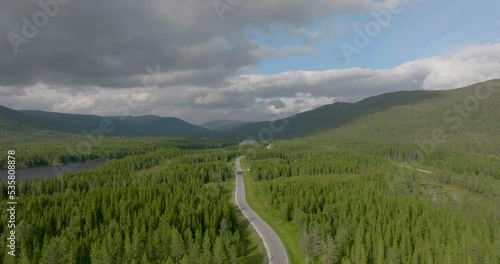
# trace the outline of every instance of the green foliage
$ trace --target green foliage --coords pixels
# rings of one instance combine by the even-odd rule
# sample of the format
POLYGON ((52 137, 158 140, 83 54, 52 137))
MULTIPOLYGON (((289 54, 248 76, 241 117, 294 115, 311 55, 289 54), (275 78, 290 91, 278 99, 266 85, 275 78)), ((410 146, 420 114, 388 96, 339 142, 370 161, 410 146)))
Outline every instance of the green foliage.
POLYGON ((500 79, 448 91, 407 91, 384 94, 368 98, 356 103, 335 103, 277 121, 271 126, 270 122, 251 123, 228 133, 232 135, 257 136, 261 130, 279 127, 278 132, 273 133, 273 138, 290 138, 308 136, 303 140, 312 146, 330 146, 401 161, 410 162, 439 168, 461 174, 469 174, 500 179, 500 139, 499 135, 500 127, 500 79))
POLYGON ((58 113, 38 111, 17 111, 1 106, 0 107, 0 130, 5 131, 36 133, 41 130, 62 133, 85 134, 92 134, 97 131, 108 136, 156 137, 212 137, 217 135, 217 133, 208 129, 203 128, 173 117, 146 116, 134 117, 130 116, 112 117, 106 117, 87 115, 58 113))
MULTIPOLYGON (((235 175, 227 163, 236 156, 234 152, 165 148, 148 154, 129 156, 123 159, 109 162, 97 169, 48 180, 35 180, 19 184, 20 191, 17 216, 21 221, 17 227, 20 248, 17 259, 26 263, 199 263, 228 263, 232 260, 244 261, 247 253, 247 236, 241 233, 236 211, 230 200, 229 181, 235 175), (146 170, 152 167, 156 170, 146 170)), ((6 212, 1 212, 0 230, 7 230, 5 225, 8 216, 6 212)), ((2 239, 0 252, 5 255, 5 239, 2 239)), ((6 187, 2 183, 2 194, 6 187)))
POLYGON ((460 89, 455 90, 434 92, 434 97, 408 104, 403 104, 395 106, 380 112, 376 112, 356 118, 344 126, 322 132, 308 138, 307 142, 312 145, 328 145, 343 149, 347 149, 400 161, 414 162, 420 164, 439 168, 461 174, 476 175, 500 179, 500 138, 498 137, 500 129, 500 81, 496 80, 460 89), (483 94, 490 91, 488 96, 478 98, 477 94, 483 94))
MULTIPOLYGON (((46 139, 38 141, 23 140, 0 144, 0 153, 4 153, 13 148, 16 152, 16 163, 17 167, 31 167, 63 164, 75 162, 79 162, 116 159, 125 157, 131 155, 141 154, 167 147, 176 147, 184 149, 210 149, 223 147, 231 143, 231 141, 215 139, 194 139, 172 138, 133 138, 105 137, 100 139, 81 136, 68 136, 63 138, 46 139)), ((0 157, 0 168, 6 167, 6 160, 0 157)))
MULTIPOLYGON (((307 145, 308 139, 304 140, 275 142, 272 150, 265 150, 249 153, 246 158, 250 160, 250 174, 257 182, 256 194, 264 198, 271 207, 272 214, 286 223, 290 223, 297 227, 300 238, 299 244, 309 263, 500 263, 500 216, 498 203, 472 204, 466 202, 459 204, 453 201, 437 202, 433 196, 429 196, 420 176, 413 172, 405 172, 390 162, 377 157, 324 147, 307 145)), ((484 195, 485 200, 498 201, 498 192, 492 191, 490 196, 484 195)), ((487 182, 499 185, 498 181, 487 178, 487 182)), ((453 178, 458 175, 448 172, 453 178)), ((473 180, 481 182, 481 177, 473 180)))
MULTIPOLYGON (((494 90, 488 97, 480 100, 478 106, 450 122, 449 112, 475 96, 479 85, 451 91, 428 92, 424 91, 391 93, 366 99, 354 104, 343 103, 327 106, 290 118, 283 132, 275 133, 276 137, 291 137, 315 134, 307 138, 274 142, 272 150, 264 150, 259 146, 231 147, 229 151, 199 150, 226 146, 230 141, 201 139, 195 140, 148 138, 135 139, 107 138, 87 148, 78 145, 89 140, 85 137, 46 130, 46 124, 37 122, 31 117, 20 116, 8 109, 0 108, 0 153, 14 147, 18 166, 33 166, 94 160, 112 160, 96 170, 49 180, 35 180, 21 184, 18 217, 19 255, 14 261, 22 263, 232 263, 245 261, 247 241, 239 226, 235 210, 229 201, 228 182, 234 174, 228 165, 238 152, 245 152, 250 164, 250 175, 256 182, 251 193, 265 203, 266 217, 272 217, 298 231, 292 237, 301 237, 296 243, 310 263, 500 263, 500 157, 499 124, 500 81, 492 81, 494 90), (395 166, 403 161, 430 167, 431 174, 420 173, 395 166), (436 129, 445 133, 446 139, 435 138, 436 129), (437 192, 449 193, 445 200, 437 192)), ((256 135, 269 122, 246 125, 226 134, 231 136, 256 135)), ((6 230, 7 215, 5 211, 0 214, 0 229, 6 230)), ((6 186, 2 183, 0 189, 5 203, 6 186)), ((6 251, 4 238, 0 244, 0 254, 6 251)), ((13 263, 12 259, 4 258, 5 263, 13 263)), ((138 123, 150 121, 139 118, 138 123)))

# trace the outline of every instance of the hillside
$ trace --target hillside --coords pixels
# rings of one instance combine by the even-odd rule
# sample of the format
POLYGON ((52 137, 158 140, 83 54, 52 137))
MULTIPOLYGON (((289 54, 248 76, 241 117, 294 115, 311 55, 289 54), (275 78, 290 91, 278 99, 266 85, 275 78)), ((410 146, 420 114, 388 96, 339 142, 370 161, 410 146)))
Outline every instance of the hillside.
POLYGON ((10 131, 25 132, 38 130, 43 129, 50 129, 50 126, 39 119, 12 109, 0 106, 0 131, 10 131))
MULTIPOLYGON (((234 182, 234 158, 244 154, 243 173, 249 205, 280 235, 293 263, 424 263, 428 258, 436 263, 484 263, 498 263, 499 220, 500 142, 500 80, 454 90, 397 92, 371 97, 356 103, 336 103, 290 117, 283 131, 274 133, 276 138, 295 137, 290 140, 276 140, 269 149, 262 144, 219 149, 235 142, 214 139, 184 139, 108 137, 101 142, 91 142, 80 131, 97 129, 103 117, 87 115, 74 115, 33 111, 16 111, 1 107, 0 137, 4 134, 38 136, 52 129, 70 133, 52 132, 75 137, 16 144, 16 166, 35 166, 94 160, 112 160, 99 169, 47 181, 33 181, 22 185, 26 193, 19 198, 21 203, 43 207, 45 214, 40 216, 40 210, 22 211, 23 220, 20 229, 31 228, 36 231, 21 251, 29 252, 31 261, 44 260, 52 251, 69 264, 74 257, 89 262, 109 263, 116 252, 124 252, 123 259, 133 261, 139 257, 131 250, 141 243, 150 252, 164 236, 173 242, 163 251, 170 253, 175 245, 177 262, 196 263, 216 256, 237 261, 253 259, 247 263, 261 263, 261 259, 254 253, 258 248, 250 243, 246 229, 247 223, 241 222, 230 201, 234 182), (142 208, 145 201, 151 201, 145 211, 123 210, 116 220, 112 216, 113 208, 142 208), (81 232, 74 232, 74 223, 86 223, 85 228, 98 235, 90 238, 81 232), (162 233, 135 228, 136 224, 145 225, 158 222, 162 233), (36 221, 49 218, 60 223, 54 236, 49 221, 36 221), (84 209, 85 214, 71 214, 75 204, 84 209), (69 238, 83 246, 66 247, 69 238), (46 204, 36 203, 41 197, 46 197, 46 204), (83 143, 89 144, 89 149, 82 148, 83 143), (152 237, 153 244, 147 242, 147 237, 152 237), (165 213, 162 208, 174 208, 165 213), (131 194, 148 194, 138 197, 131 194)), ((216 133, 174 118, 164 118, 150 115, 138 117, 109 117, 115 127, 114 135, 150 135, 156 133, 216 133)), ((271 128, 269 122, 258 122, 224 133, 240 137, 256 135, 265 128, 271 128)), ((144 254, 144 263, 170 257, 144 254)), ((0 159, 0 168, 8 163, 0 159)))
MULTIPOLYGON (((476 90, 482 83, 468 87, 446 91, 403 91, 384 94, 368 98, 355 103, 340 102, 320 107, 276 122, 276 127, 281 128, 285 124, 283 129, 274 133, 272 139, 280 139, 318 135, 325 132, 327 138, 334 137, 341 139, 338 143, 350 147, 367 148, 372 141, 375 145, 373 149, 384 154, 388 153, 387 142, 397 142, 399 148, 401 143, 410 144, 421 135, 432 135, 432 131, 444 122, 446 133, 457 135, 464 129, 471 135, 489 140, 495 138, 499 131, 498 122, 499 111, 497 106, 499 102, 498 93, 494 93, 486 100, 481 100, 479 109, 470 114, 463 113, 457 117, 457 113, 448 113, 447 120, 442 119, 447 110, 453 111, 453 104, 462 104, 467 96, 473 96, 476 90), (454 127, 459 121, 462 128, 449 130, 450 125, 454 127)), ((272 129, 270 121, 250 123, 222 120, 211 121, 197 126, 176 118, 149 115, 137 117, 109 117, 115 127, 112 136, 216 137, 237 138, 258 137, 260 131, 272 129)), ((61 132, 81 134, 83 130, 89 131, 98 128, 103 117, 98 116, 55 113, 39 111, 15 111, 1 106, 0 111, 0 131, 30 131, 49 130, 61 132)), ((488 82, 498 89, 499 80, 488 82)), ((451 141, 462 142, 465 138, 452 138, 451 141)), ((499 144, 487 142, 486 149, 499 144)), ((264 139, 270 139, 268 134, 263 133, 264 139)))
POLYGON ((228 135, 242 138, 247 137, 264 137, 259 139, 269 140, 305 137, 310 144, 328 145, 404 161, 415 162, 458 172, 469 171, 475 174, 493 175, 500 179, 500 159, 497 155, 500 151, 500 96, 500 80, 494 80, 458 89, 442 91, 402 91, 374 96, 355 103, 334 103, 275 122, 276 128, 281 129, 270 136, 268 132, 273 129, 270 122, 251 123, 227 132, 228 135))
POLYGON ((240 127, 249 123, 249 122, 236 121, 228 120, 214 120, 198 125, 204 128, 216 131, 220 131, 221 132, 232 130, 240 127))
POLYGON ((423 140, 427 138, 432 138, 432 134, 440 130, 449 136, 446 141, 456 141, 460 139, 462 144, 466 145, 474 141, 485 140, 484 148, 489 149, 498 143, 500 128, 500 107, 500 80, 490 81, 490 82, 453 90, 432 92, 432 98, 408 104, 394 106, 386 110, 362 116, 343 126, 318 135, 322 137, 338 137, 345 141, 360 144, 379 141, 380 143, 399 142, 408 142, 412 143, 416 140, 423 140), (476 92, 489 91, 482 85, 488 85, 492 92, 483 99, 476 98, 476 92))
POLYGON ((498 244, 499 239, 498 224, 500 220, 500 181, 487 177, 473 176, 464 171, 458 173, 426 167, 431 173, 394 166, 401 162, 333 147, 330 142, 299 139, 274 141, 272 150, 266 149, 263 144, 245 152, 243 168, 245 183, 248 187, 246 193, 249 204, 278 234, 289 252, 291 263, 499 263, 498 244))
MULTIPOLYGON (((399 105, 412 104, 420 101, 434 98, 439 96, 438 93, 429 91, 401 91, 399 92, 389 93, 371 97, 355 103, 338 102, 330 105, 326 105, 307 112, 300 113, 282 120, 277 120, 275 123, 278 128, 282 126, 282 124, 286 124, 286 128, 281 131, 274 133, 274 138, 284 138, 301 137, 345 125, 359 117, 386 110, 399 105)), ((232 136, 241 136, 245 137, 252 136, 256 137, 262 129, 271 129, 271 122, 267 121, 251 123, 230 131, 227 133, 232 136)))
POLYGON ((263 216, 282 238, 292 258, 298 259, 297 263, 328 259, 327 263, 387 263, 424 263, 426 259, 432 259, 439 263, 498 263, 498 237, 500 181, 500 80, 495 80, 454 90, 426 92, 399 92, 372 97, 355 104, 335 104, 297 115, 282 133, 275 133, 276 137, 292 135, 297 132, 295 120, 311 126, 310 130, 298 131, 307 135, 289 140, 277 140, 270 151, 262 145, 246 152, 248 175, 246 180, 251 187, 246 194, 251 197, 250 206, 263 216), (332 246, 314 248, 316 241, 324 241, 332 246), (417 100, 405 101, 410 94, 421 95, 417 100), (324 126, 314 121, 308 122, 307 118, 323 120, 324 126), (455 230, 464 230, 456 237, 455 230), (470 227, 484 229, 471 231, 470 227), (438 237, 445 238, 437 243, 438 237))
POLYGON ((486 94, 487 89, 482 83, 456 90, 432 92, 436 97, 411 104, 395 106, 387 110, 360 117, 342 127, 316 134, 308 139, 311 144, 321 143, 404 161, 414 162, 462 173, 467 172, 472 174, 493 176, 500 179, 500 136, 500 81, 496 80, 485 83, 492 92, 481 100, 476 96, 477 92, 486 94))
MULTIPOLYGON (((340 102, 320 107, 316 109, 298 114, 275 122, 278 128, 285 124, 285 128, 273 134, 275 138, 289 138, 316 135, 322 132, 342 128, 346 137, 358 140, 368 136, 374 141, 385 140, 388 136, 392 138, 409 137, 413 138, 418 134, 425 132, 430 132, 440 124, 444 122, 443 116, 448 110, 453 111, 454 104, 463 104, 467 96, 474 96, 476 89, 484 84, 477 84, 464 88, 445 91, 402 91, 384 94, 368 98, 355 103, 340 102)), ((496 107, 500 102, 499 93, 493 93, 486 100, 478 100, 480 104, 478 111, 472 111, 470 117, 465 118, 462 129, 474 130, 480 133, 487 133, 489 138, 499 131, 498 117, 500 108, 496 107)), ((257 136, 262 129, 271 129, 270 121, 250 123, 239 128, 229 131, 229 135, 252 136, 257 136)), ((447 124, 455 125, 458 113, 448 113, 447 124)), ((499 80, 487 82, 493 90, 498 91, 500 84, 499 80)), ((459 130, 453 131, 447 131, 456 134, 459 130)))
MULTIPOLYGON (((115 129, 107 135, 114 136, 150 137, 154 136, 167 137, 212 137, 216 135, 214 132, 172 117, 161 117, 148 115, 139 117, 108 117, 115 129)), ((36 129, 41 127, 55 131, 80 134, 84 131, 91 131, 100 128, 101 121, 106 117, 90 115, 68 114, 39 111, 30 110, 16 111, 6 108, 4 108, 18 116, 24 117, 14 122, 10 119, 6 119, 5 125, 1 129, 11 131, 19 131, 21 128, 26 129, 36 129)), ((0 117, 5 116, 0 113, 0 117)))

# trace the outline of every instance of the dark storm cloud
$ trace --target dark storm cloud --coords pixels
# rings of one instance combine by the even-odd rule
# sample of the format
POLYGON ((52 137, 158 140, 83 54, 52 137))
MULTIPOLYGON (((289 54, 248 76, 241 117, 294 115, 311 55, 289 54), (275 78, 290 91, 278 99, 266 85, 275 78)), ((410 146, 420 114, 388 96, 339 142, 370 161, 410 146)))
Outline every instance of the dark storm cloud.
POLYGON ((377 1, 367 0, 245 0, 225 13, 221 21, 212 3, 226 0, 153 0, 149 1, 115 0, 41 0, 42 3, 69 2, 58 6, 59 10, 52 9, 53 16, 47 15, 47 23, 36 28, 37 34, 18 44, 18 54, 14 50, 8 36, 25 36, 22 31, 26 21, 43 18, 43 9, 36 0, 4 0, 0 5, 0 104, 17 109, 35 109, 52 111, 106 115, 117 115, 110 106, 119 103, 130 105, 128 114, 138 115, 149 114, 180 117, 196 123, 221 118, 246 120, 267 119, 276 114, 292 114, 336 101, 355 101, 372 95, 399 90, 438 89, 450 89, 481 81, 499 77, 500 43, 491 43, 465 48, 451 55, 434 57, 406 63, 390 69, 371 69, 355 68, 318 71, 291 71, 268 75, 244 75, 257 67, 263 58, 306 54, 319 51, 315 46, 267 47, 253 40, 245 29, 260 30, 264 35, 272 33, 273 25, 282 25, 290 34, 304 39, 315 38, 317 33, 300 30, 316 20, 335 14, 350 14, 384 7, 398 0, 377 1))
POLYGON ((258 52, 262 48, 244 36, 242 29, 249 25, 265 30, 272 21, 300 25, 334 13, 355 12, 379 5, 369 0, 350 1, 346 0, 326 1, 271 0, 245 1, 224 14, 225 18, 222 22, 214 8, 214 1, 185 0, 147 1, 125 0, 43 0, 39 1, 5 0, 1 2, 0 20, 2 27, 0 31, 0 86, 30 86, 36 83, 68 87, 91 86, 127 88, 142 85, 142 75, 146 74, 145 68, 160 66, 163 73, 184 72, 184 76, 180 83, 209 86, 217 86, 226 78, 258 64, 266 52, 258 52))
MULTIPOLYGON (((59 12, 49 19, 45 26, 38 29, 38 33, 27 43, 18 44, 19 53, 15 53, 10 40, 6 36, 1 43, 0 81, 2 85, 31 85, 38 82, 56 85, 92 85, 110 87, 125 87, 140 86, 143 80, 134 76, 146 73, 145 67, 160 65, 163 72, 178 71, 210 71, 214 68, 218 69, 213 80, 206 76, 201 76, 202 80, 213 82, 234 72, 241 67, 257 65, 259 59, 251 53, 259 47, 227 27, 223 28, 214 15, 209 2, 195 1, 167 1, 99 1, 95 0, 81 1, 73 0, 65 5, 59 5, 59 12), (201 12, 204 8, 208 12, 201 12)), ((43 10, 36 2, 18 1, 7 1, 2 3, 2 9, 13 10, 3 21, 2 35, 7 36, 9 31, 23 37, 22 27, 25 23, 25 18, 32 22, 34 14, 43 10)))

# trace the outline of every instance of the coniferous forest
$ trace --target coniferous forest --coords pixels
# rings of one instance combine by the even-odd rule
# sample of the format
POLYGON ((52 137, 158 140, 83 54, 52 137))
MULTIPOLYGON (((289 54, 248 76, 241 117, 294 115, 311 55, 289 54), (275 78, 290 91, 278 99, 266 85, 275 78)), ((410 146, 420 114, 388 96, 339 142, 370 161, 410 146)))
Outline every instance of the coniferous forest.
MULTIPOLYGON (((6 254, 5 240, 3 238, 1 249, 5 263, 251 263, 256 260, 249 255, 247 230, 241 228, 237 213, 231 202, 232 187, 230 182, 234 174, 230 161, 235 157, 235 152, 223 151, 185 150, 171 147, 140 155, 134 155, 118 160, 108 162, 98 169, 48 180, 33 180, 19 185, 18 218, 22 220, 17 225, 19 247, 18 256, 13 258, 6 254)), ((4 209, 0 228, 5 230, 8 216, 4 209)), ((6 185, 2 183, 2 202, 6 202, 6 185)))
MULTIPOLYGON (((267 261, 265 244, 234 203, 235 187, 235 159, 242 156, 243 177, 248 205, 278 234, 292 263, 350 264, 411 263, 448 264, 463 263, 500 264, 500 177, 498 129, 498 92, 463 120, 459 130, 444 126, 441 120, 443 110, 475 92, 472 88, 453 91, 428 101, 413 102, 364 115, 362 109, 381 108, 375 101, 389 98, 398 99, 399 93, 360 101, 361 110, 352 112, 355 117, 336 128, 297 138, 237 146, 238 136, 194 138, 87 136, 32 128, 24 130, 9 130, 4 127, 24 127, 28 125, 7 122, 0 129, 0 153, 15 149, 15 168, 44 166, 102 160, 105 164, 94 170, 77 172, 49 179, 18 182, 16 188, 16 257, 8 254, 10 212, 4 209, 0 214, 0 228, 2 236, 0 243, 1 263, 262 263, 267 261), (433 131, 442 125, 448 140, 435 140, 433 131)), ((300 132, 295 128, 312 129, 304 124, 321 120, 315 117, 327 110, 317 109, 306 114, 283 128, 292 134, 300 132)), ((7 205, 9 187, 3 180, 0 186, 1 202, 7 205)), ((9 168, 10 162, 2 156, 0 160, 0 169, 9 168)), ((333 104, 333 108, 340 107, 350 113, 351 106, 333 104)), ((343 114, 334 112, 334 116, 343 120, 343 114)))
POLYGON ((413 169, 397 166, 396 162, 362 154, 317 145, 311 146, 303 142, 284 141, 274 144, 271 150, 254 150, 247 154, 251 177, 261 202, 270 205, 260 210, 278 220, 278 225, 292 226, 286 230, 298 239, 288 243, 288 249, 301 250, 301 256, 308 263, 500 263, 500 213, 498 181, 491 178, 474 177, 474 181, 463 179, 464 175, 441 171, 430 174, 413 169))
POLYGON ((500 0, 140 0, 0 0, 0 224, 0 264, 500 264, 500 0))
MULTIPOLYGON (((301 140, 277 141, 271 150, 261 146, 206 150, 206 143, 170 140, 155 149, 110 160, 97 169, 45 180, 30 180, 18 185, 18 221, 17 226, 18 255, 14 258, 6 254, 5 238, 2 242, 3 263, 261 263, 264 252, 255 251, 257 238, 245 224, 232 202, 234 170, 234 158, 245 154, 246 178, 252 185, 251 195, 260 199, 250 202, 257 212, 267 216, 271 226, 282 225, 287 227, 284 241, 289 252, 297 251, 292 258, 292 263, 500 263, 500 213, 498 181, 491 177, 474 177, 434 168, 432 173, 426 173, 390 159, 333 147, 327 144, 320 146, 301 140), (296 239, 289 240, 288 235, 296 239)), ((0 228, 7 230, 8 211, 1 213, 0 228)), ((1 183, 2 203, 7 201, 7 185, 1 183)), ((226 143, 215 141, 207 145, 214 148, 226 143)), ((105 148, 109 152, 118 150, 109 143, 105 148)))

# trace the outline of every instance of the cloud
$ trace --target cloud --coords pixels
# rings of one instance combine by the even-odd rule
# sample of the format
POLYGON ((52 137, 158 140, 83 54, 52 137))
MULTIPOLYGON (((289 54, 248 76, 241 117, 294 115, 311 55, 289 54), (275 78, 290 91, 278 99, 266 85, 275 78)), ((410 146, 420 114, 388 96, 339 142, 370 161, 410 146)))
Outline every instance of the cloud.
POLYGON ((275 109, 281 109, 286 107, 286 104, 281 101, 280 99, 276 99, 271 101, 267 104, 271 107, 271 106, 275 109))
POLYGON ((500 78, 500 43, 489 43, 484 45, 468 46, 456 53, 407 63, 395 68, 395 72, 401 75, 414 74, 416 81, 421 75, 422 89, 429 90, 443 90, 465 86, 486 80, 500 78))
POLYGON ((286 98, 288 97, 283 97, 275 99, 269 99, 257 98, 256 101, 257 104, 263 104, 267 105, 266 110, 267 114, 280 115, 290 115, 301 112, 308 111, 323 105, 330 104, 336 101, 340 101, 336 98, 324 97, 313 97, 309 94, 303 93, 298 93, 296 97, 286 98))
POLYGON ((371 95, 400 90, 417 90, 422 89, 429 90, 450 89, 500 77, 500 43, 490 43, 483 45, 465 47, 457 53, 429 58, 406 63, 391 69, 378 70, 358 68, 339 69, 323 71, 295 71, 266 76, 262 75, 242 75, 235 78, 229 86, 223 89, 233 92, 237 91, 241 93, 252 94, 261 97, 291 96, 299 92, 307 91, 315 96, 341 97, 347 100, 357 100, 371 95))
POLYGON ((284 28, 283 31, 286 34, 292 36, 297 37, 303 40, 303 42, 308 44, 318 39, 322 33, 318 31, 309 31, 303 28, 294 27, 290 26, 291 27, 284 28))
POLYGON ((227 98, 223 95, 221 94, 217 94, 211 93, 204 96, 200 96, 195 98, 195 105, 204 106, 209 106, 213 107, 216 106, 220 107, 225 106, 227 102, 227 98))
POLYGON ((302 55, 312 53, 319 51, 318 48, 311 46, 297 46, 293 47, 289 46, 290 47, 279 48, 281 49, 270 48, 264 47, 260 49, 255 51, 254 54, 259 57, 280 57, 291 56, 302 55))
POLYGON ((37 85, 28 89, 21 93, 14 89, 1 87, 0 92, 7 93, 11 92, 10 96, 0 97, 0 104, 21 109, 38 109, 77 113, 87 113, 107 115, 154 114, 165 116, 176 116, 197 123, 213 119, 225 118, 238 120, 248 120, 271 119, 274 114, 289 115, 308 110, 337 101, 355 101, 373 95, 401 90, 427 90, 452 89, 495 78, 500 78, 500 43, 489 43, 482 45, 468 46, 455 53, 409 62, 390 69, 370 69, 358 68, 338 69, 323 71, 293 71, 270 75, 240 75, 228 80, 220 87, 184 85, 176 85, 165 88, 91 89, 76 93, 72 90, 54 89, 45 85, 37 85))
POLYGON ((224 21, 220 21, 211 1, 187 0, 153 0, 149 1, 117 0, 102 1, 96 0, 77 1, 73 0, 63 6, 55 0, 44 0, 39 3, 52 3, 49 9, 53 11, 41 25, 36 27, 37 14, 48 13, 35 1, 5 1, 1 7, 9 13, 2 12, 0 35, 5 36, 0 43, 0 86, 30 87, 37 84, 78 89, 90 86, 112 88, 128 88, 141 86, 148 67, 161 66, 161 74, 169 76, 167 85, 205 85, 218 86, 227 78, 256 67, 265 56, 284 56, 312 52, 311 47, 291 47, 280 50, 269 49, 253 42, 244 33, 246 28, 252 27, 265 32, 271 25, 280 24, 286 27, 300 27, 309 25, 318 19, 328 17, 334 14, 351 14, 365 12, 382 4, 377 0, 314 0, 310 1, 290 0, 264 0, 246 1, 231 12, 224 21), (14 45, 6 37, 10 33, 25 38, 14 45), (23 27, 37 30, 33 37, 23 34, 23 27), (18 53, 14 52, 13 45, 20 49, 18 53))
POLYGON ((56 111, 75 111, 75 110, 79 111, 88 112, 92 110, 96 107, 96 98, 83 96, 79 96, 77 97, 73 97, 69 98, 60 104, 58 104, 54 105, 53 110, 56 111))
POLYGON ((19 89, 15 87, 6 87, 0 86, 0 96, 4 97, 21 96, 26 95, 26 92, 23 90, 19 89))
MULTIPOLYGON (((0 44, 0 104, 18 109, 29 109, 105 115, 134 115, 153 114, 179 117, 195 123, 216 119, 250 120, 271 119, 275 114, 290 115, 337 101, 356 101, 372 95, 401 90, 426 90, 451 89, 494 78, 500 78, 500 43, 490 43, 465 47, 455 53, 412 61, 390 69, 349 68, 320 71, 291 71, 270 75, 247 74, 259 65, 263 58, 300 55, 318 51, 308 44, 277 49, 263 46, 249 38, 244 31, 250 26, 265 33, 272 25, 281 24, 292 35, 311 41, 318 37, 300 29, 319 19, 327 18, 334 14, 355 14, 386 7, 392 0, 384 2, 368 0, 318 0, 310 1, 288 0, 265 0, 246 1, 220 21, 210 1, 187 0, 183 1, 165 1, 155 0, 143 2, 129 0, 121 1, 114 0, 106 1, 89 0, 85 1, 69 1, 28 44, 22 44, 16 56, 6 38, 0 44)), ((20 32, 23 17, 31 18, 40 8, 28 1, 7 1, 2 6, 11 12, 1 18, 2 26, 0 33, 6 36, 8 32, 20 32)), ((334 36, 343 28, 333 24, 328 27, 329 35, 334 36)))

